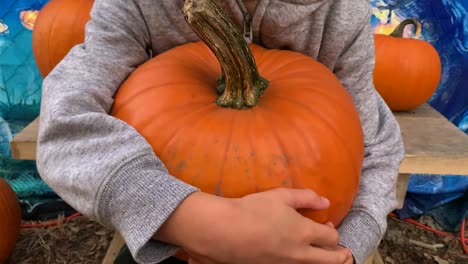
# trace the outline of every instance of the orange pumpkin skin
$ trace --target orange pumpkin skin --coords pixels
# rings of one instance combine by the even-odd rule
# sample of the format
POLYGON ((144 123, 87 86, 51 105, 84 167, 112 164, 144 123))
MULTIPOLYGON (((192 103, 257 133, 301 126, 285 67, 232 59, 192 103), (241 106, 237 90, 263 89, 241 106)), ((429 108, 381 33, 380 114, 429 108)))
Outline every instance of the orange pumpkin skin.
POLYGON ((86 24, 90 18, 90 11, 94 2, 93 0, 52 0, 43 7, 38 16, 32 34, 32 47, 36 63, 40 72, 43 77, 47 76, 52 70, 66 55, 73 46, 84 42, 85 33, 84 29, 86 24))
POLYGON ((10 256, 14 249, 20 234, 21 218, 21 210, 19 202, 15 193, 8 184, 7 182, 0 178, 0 263, 2 263, 10 256))
POLYGON ((217 97, 216 86, 220 71, 219 62, 203 42, 197 42, 179 46, 152 59, 135 70, 117 91, 111 114, 133 126, 151 145, 155 153, 164 163, 172 175, 206 192, 225 197, 238 197, 279 187, 309 188, 331 200, 331 206, 328 210, 318 211, 301 210, 304 215, 319 222, 331 221, 337 226, 348 212, 357 191, 363 159, 363 136, 359 118, 351 98, 335 77, 327 68, 304 55, 288 51, 268 50, 255 45, 251 47, 261 75, 271 82, 261 97, 258 105, 252 108, 240 110, 220 107, 215 102, 217 97))
POLYGON ((441 62, 438 53, 432 45, 425 41, 416 39, 400 38, 378 34, 374 35, 375 45, 375 52, 376 58, 374 72, 374 84, 376 89, 392 111, 405 111, 413 109, 425 103, 434 93, 437 88, 441 78, 441 62))

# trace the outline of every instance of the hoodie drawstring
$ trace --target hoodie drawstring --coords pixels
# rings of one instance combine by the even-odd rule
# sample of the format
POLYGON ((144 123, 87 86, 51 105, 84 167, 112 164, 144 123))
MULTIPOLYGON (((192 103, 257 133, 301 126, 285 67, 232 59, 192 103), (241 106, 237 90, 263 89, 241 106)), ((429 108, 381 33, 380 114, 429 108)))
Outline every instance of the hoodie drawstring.
POLYGON ((244 38, 249 45, 253 40, 253 31, 251 14, 248 11, 244 3, 243 4, 243 0, 237 0, 237 2, 243 14, 243 34, 244 38))

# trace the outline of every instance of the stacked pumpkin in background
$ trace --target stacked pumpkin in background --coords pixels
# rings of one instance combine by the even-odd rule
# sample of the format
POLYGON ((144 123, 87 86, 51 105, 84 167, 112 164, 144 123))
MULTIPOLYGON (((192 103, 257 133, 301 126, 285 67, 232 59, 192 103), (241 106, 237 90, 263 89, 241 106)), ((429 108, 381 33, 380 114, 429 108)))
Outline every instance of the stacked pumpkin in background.
POLYGON ((388 105, 393 111, 405 111, 413 109, 428 101, 436 90, 439 84, 441 77, 441 62, 438 53, 432 45, 425 41, 417 39, 407 38, 403 38, 403 33, 406 26, 410 24, 415 27, 416 37, 419 37, 421 33, 421 25, 416 19, 406 19, 400 23, 390 36, 379 34, 375 34, 375 39, 376 59, 374 73, 374 84, 377 90, 388 105))
POLYGON ((0 177, 0 263, 2 263, 10 256, 14 249, 20 234, 21 222, 21 212, 20 203, 15 193, 5 180, 0 177))
POLYGON ((85 34, 84 29, 86 24, 90 18, 90 13, 94 0, 51 0, 42 8, 36 20, 32 34, 32 45, 35 61, 42 76, 47 76, 52 70, 66 55, 73 46, 84 41, 85 34))

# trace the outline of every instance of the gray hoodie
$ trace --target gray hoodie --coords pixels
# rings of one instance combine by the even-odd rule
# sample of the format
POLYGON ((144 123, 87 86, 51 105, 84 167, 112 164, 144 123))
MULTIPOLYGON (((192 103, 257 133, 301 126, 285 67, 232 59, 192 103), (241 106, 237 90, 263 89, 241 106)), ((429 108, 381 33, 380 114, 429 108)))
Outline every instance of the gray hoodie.
MULTIPOLYGON (((92 12, 92 20, 87 24, 85 43, 75 47, 44 81, 37 158, 38 169, 44 180, 68 203, 85 215, 121 233, 136 260, 141 263, 157 263, 177 251, 176 246, 152 240, 152 236, 181 202, 197 189, 171 176, 145 140, 135 129, 108 114, 113 103, 113 95, 119 86, 134 69, 150 58, 150 54, 156 55, 173 47, 199 39, 186 24, 181 9, 184 0, 96 0, 92 12)), ((365 156, 359 192, 348 215, 338 229, 341 236, 341 244, 351 249, 357 263, 361 263, 376 248, 386 229, 386 215, 397 206, 395 188, 399 165, 403 156, 403 148, 399 128, 392 114, 373 87, 374 46, 370 23, 371 10, 367 0, 259 0, 253 18, 253 41, 268 48, 290 49, 309 55, 333 71, 352 97, 360 115, 365 137, 365 156)), ((219 4, 228 9, 241 29, 243 16, 236 0, 218 0, 219 4)))

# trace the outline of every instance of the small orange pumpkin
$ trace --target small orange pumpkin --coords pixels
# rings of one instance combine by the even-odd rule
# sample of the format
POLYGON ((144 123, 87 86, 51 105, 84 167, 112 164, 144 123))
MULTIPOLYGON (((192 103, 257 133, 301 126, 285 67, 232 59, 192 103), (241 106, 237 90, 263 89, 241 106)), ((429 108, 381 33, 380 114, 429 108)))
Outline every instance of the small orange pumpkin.
POLYGON ((36 63, 40 72, 43 77, 47 76, 52 70, 66 55, 72 47, 84 41, 84 31, 85 25, 90 18, 90 11, 94 2, 93 0, 51 0, 40 11, 35 24, 32 35, 32 47, 36 63))
POLYGON ((15 193, 5 180, 0 177, 0 263, 2 263, 10 256, 14 249, 20 233, 21 219, 21 211, 20 204, 15 193))
MULTIPOLYGON (((200 42, 186 44, 172 49, 148 61, 133 72, 117 91, 111 114, 133 126, 151 145, 155 153, 164 163, 172 175, 206 192, 226 197, 238 197, 279 187, 300 188, 309 188, 331 200, 331 208, 321 211, 301 211, 304 215, 319 222, 332 221, 337 227, 349 210, 358 188, 363 159, 363 138, 360 120, 351 98, 332 72, 322 65, 305 55, 289 51, 270 50, 251 43, 249 50, 240 35, 231 28, 211 29, 219 26, 211 24, 219 14, 203 13, 216 8, 201 5, 216 5, 211 1, 186 1, 186 6, 194 2, 193 6, 183 10, 201 10, 193 28, 208 44, 200 42), (263 85, 262 77, 256 76, 257 66, 259 74, 268 79, 269 85, 265 90, 254 88, 263 85), (225 80, 225 87, 219 98, 216 86, 225 80), (248 59, 251 50, 255 62, 248 59), (218 38, 212 34, 224 34, 218 38)), ((190 13, 188 20, 194 20, 195 14, 190 13)), ((227 14, 221 21, 227 21, 227 14)))
POLYGON ((401 23, 390 36, 379 34, 374 34, 375 40, 376 57, 374 73, 374 84, 376 89, 392 111, 405 111, 413 109, 425 103, 434 93, 437 88, 441 78, 441 62, 438 53, 432 45, 425 41, 417 39, 403 38, 403 31, 406 25, 413 24, 416 28, 416 35, 420 35, 421 29, 420 23, 414 19, 408 19, 401 22, 401 23))

